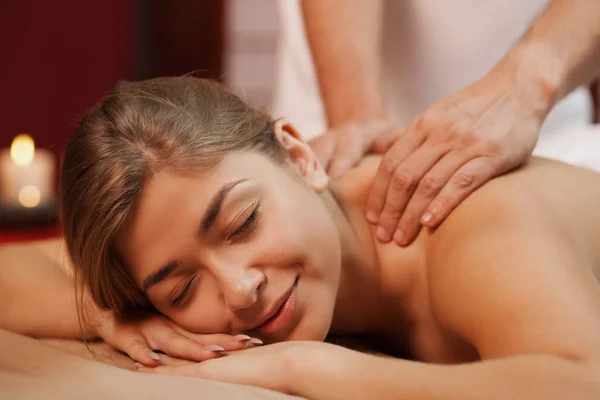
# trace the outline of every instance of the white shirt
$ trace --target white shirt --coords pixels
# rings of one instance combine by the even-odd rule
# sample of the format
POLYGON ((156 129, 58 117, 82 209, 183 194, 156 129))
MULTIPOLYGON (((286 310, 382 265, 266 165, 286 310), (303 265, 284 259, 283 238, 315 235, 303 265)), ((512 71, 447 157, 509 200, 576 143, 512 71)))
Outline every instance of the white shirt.
MULTIPOLYGON (((407 126, 429 106, 438 100, 463 88, 485 75, 510 49, 547 5, 549 0, 386 0, 385 5, 383 27, 383 85, 385 98, 390 116, 402 126, 407 126)), ((277 72, 272 113, 276 116, 286 116, 308 139, 324 132, 326 128, 324 114, 314 69, 303 26, 299 0, 279 0, 280 26, 277 61, 277 72)), ((580 88, 556 105, 546 119, 534 154, 560 159, 580 141, 578 135, 568 133, 590 124, 592 117, 591 97, 587 88, 580 88)))

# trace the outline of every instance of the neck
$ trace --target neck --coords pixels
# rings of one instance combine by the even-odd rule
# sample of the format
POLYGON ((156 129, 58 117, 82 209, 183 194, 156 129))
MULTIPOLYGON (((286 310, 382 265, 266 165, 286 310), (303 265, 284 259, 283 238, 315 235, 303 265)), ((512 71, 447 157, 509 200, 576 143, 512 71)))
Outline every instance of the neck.
POLYGON ((412 256, 416 251, 407 251, 394 245, 383 245, 377 244, 372 226, 364 219, 362 202, 354 196, 348 194, 343 185, 336 185, 334 181, 328 190, 322 194, 323 201, 333 217, 339 232, 342 252, 342 262, 340 280, 330 334, 343 335, 383 334, 388 333, 392 324, 401 331, 407 331, 407 321, 405 317, 409 314, 408 310, 403 310, 403 305, 408 305, 414 281, 415 260, 412 256), (382 254, 383 246, 394 253, 394 259, 399 260, 399 265, 392 265, 388 269, 386 263, 387 255, 382 254))

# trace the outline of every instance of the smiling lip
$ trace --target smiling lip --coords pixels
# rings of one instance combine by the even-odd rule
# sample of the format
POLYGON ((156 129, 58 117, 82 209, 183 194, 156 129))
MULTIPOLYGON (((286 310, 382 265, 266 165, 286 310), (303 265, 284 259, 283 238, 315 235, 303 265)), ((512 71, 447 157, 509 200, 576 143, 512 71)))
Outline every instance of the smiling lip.
POLYGON ((257 327, 258 332, 264 335, 272 335, 284 329, 292 318, 295 312, 296 304, 296 294, 298 283, 298 279, 296 279, 295 283, 289 291, 276 305, 273 311, 268 314, 269 316, 262 324, 257 327))

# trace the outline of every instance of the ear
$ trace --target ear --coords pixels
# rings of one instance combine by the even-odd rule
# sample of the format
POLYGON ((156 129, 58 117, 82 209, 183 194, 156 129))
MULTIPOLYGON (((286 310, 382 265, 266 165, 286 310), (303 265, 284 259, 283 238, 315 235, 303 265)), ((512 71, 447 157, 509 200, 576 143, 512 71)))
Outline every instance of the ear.
POLYGON ((289 157, 291 161, 296 167, 303 178, 317 193, 324 191, 328 185, 328 177, 311 147, 302 138, 297 130, 284 118, 280 118, 274 122, 274 132, 276 137, 284 148, 288 151, 289 157))

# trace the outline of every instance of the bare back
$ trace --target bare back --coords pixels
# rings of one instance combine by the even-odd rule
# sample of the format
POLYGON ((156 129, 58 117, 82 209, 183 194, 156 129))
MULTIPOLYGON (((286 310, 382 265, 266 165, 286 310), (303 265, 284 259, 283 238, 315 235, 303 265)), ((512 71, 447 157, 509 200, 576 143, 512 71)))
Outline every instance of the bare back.
MULTIPOLYGON (((436 231, 424 229, 413 244, 402 249, 393 243, 381 244, 374 239, 373 227, 364 222, 363 209, 380 161, 380 157, 367 157, 358 167, 334 183, 337 191, 345 201, 352 204, 351 218, 354 226, 371 234, 388 292, 393 296, 403 290, 402 282, 411 267, 420 277, 420 282, 413 287, 410 302, 415 305, 406 309, 407 298, 399 298, 397 303, 402 305, 396 310, 389 310, 390 320, 408 313, 412 322, 409 334, 404 326, 391 337, 407 336, 408 343, 398 343, 412 358, 423 361, 449 363, 474 361, 482 357, 481 351, 489 342, 478 348, 466 332, 469 328, 467 320, 474 321, 479 331, 487 327, 495 334, 509 327, 490 320, 488 310, 494 310, 494 314, 513 316, 517 309, 523 332, 515 341, 527 351, 526 343, 532 331, 552 332, 558 347, 564 338, 577 336, 560 325, 573 325, 567 316, 572 309, 565 308, 564 315, 548 321, 542 318, 547 307, 560 308, 554 303, 557 291, 572 294, 584 291, 592 310, 600 306, 596 300, 599 287, 589 282, 600 277, 600 210, 597 206, 600 195, 600 174, 553 161, 535 158, 519 169, 490 181, 477 190, 457 207, 436 231), (482 300, 490 294, 500 303, 486 303, 482 300), (522 299, 513 295, 524 287, 522 299), (471 316, 456 323, 459 314, 471 316), (527 290, 528 285, 535 285, 536 291, 527 290), (481 298, 481 302, 473 302, 473 298, 481 298)), ((587 315, 591 321, 600 318, 600 314, 591 310, 587 315)), ((497 348, 487 354, 506 354, 508 350, 497 348)))
POLYGON ((534 158, 525 167, 492 181, 489 190, 507 190, 529 192, 534 196, 533 201, 539 202, 540 207, 547 207, 551 212, 553 218, 555 218, 588 259, 597 279, 600 277, 600 206, 600 174, 592 171, 557 162, 544 159, 534 158))

